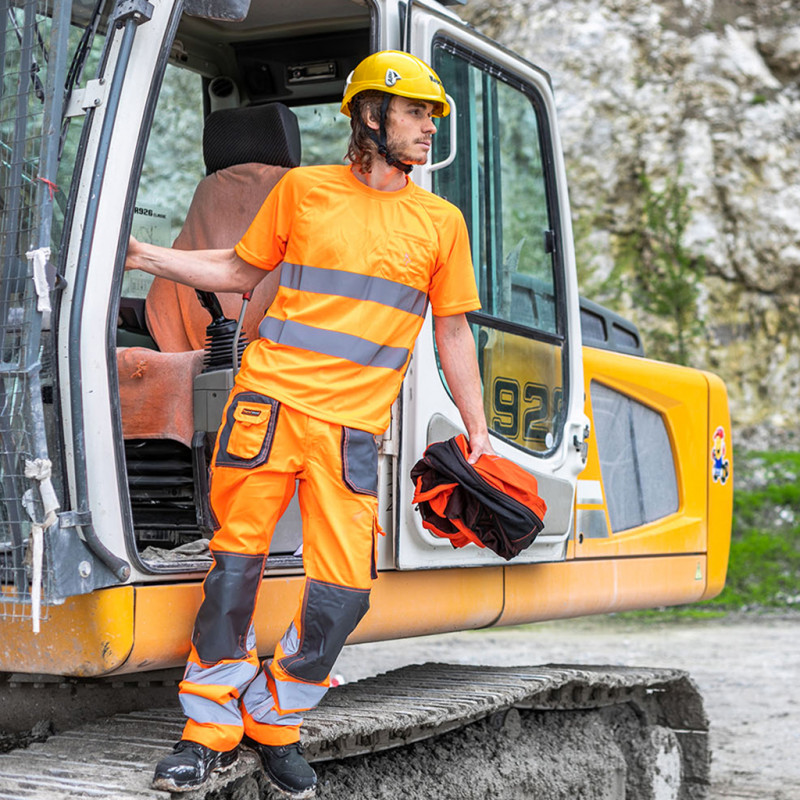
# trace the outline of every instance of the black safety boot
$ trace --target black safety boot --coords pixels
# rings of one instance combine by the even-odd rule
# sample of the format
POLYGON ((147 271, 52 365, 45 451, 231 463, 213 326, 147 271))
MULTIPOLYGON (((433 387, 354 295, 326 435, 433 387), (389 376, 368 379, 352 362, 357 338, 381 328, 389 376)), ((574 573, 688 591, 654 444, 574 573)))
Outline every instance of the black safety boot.
POLYGON ((272 746, 261 744, 245 735, 242 743, 259 754, 266 776, 278 793, 292 800, 304 800, 315 796, 317 777, 315 772, 302 755, 302 749, 298 743, 272 746))
POLYGON ((172 753, 161 760, 156 767, 152 784, 153 788, 173 792, 189 791, 200 786, 215 772, 222 772, 232 767, 238 759, 238 748, 222 752, 211 749, 201 744, 182 739, 174 745, 172 753))

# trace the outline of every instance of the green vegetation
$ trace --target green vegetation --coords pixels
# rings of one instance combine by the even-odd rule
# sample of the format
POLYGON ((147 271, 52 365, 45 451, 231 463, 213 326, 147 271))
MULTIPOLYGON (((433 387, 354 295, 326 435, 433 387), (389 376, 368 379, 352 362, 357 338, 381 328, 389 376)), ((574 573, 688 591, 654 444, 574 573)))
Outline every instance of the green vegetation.
POLYGON ((710 601, 711 605, 728 609, 760 607, 782 608, 800 605, 800 452, 760 452, 740 456, 736 462, 736 481, 731 552, 726 587, 717 599, 710 601))
POLYGON ((720 596, 703 603, 675 608, 627 613, 616 616, 643 619, 708 619, 736 611, 800 609, 800 452, 773 451, 737 454, 734 470, 735 490, 731 549, 726 585, 720 596))
POLYGON ((706 329, 699 302, 706 272, 705 257, 686 245, 686 235, 692 220, 693 211, 689 198, 691 187, 682 177, 683 169, 679 166, 675 173, 657 182, 643 172, 635 176, 634 217, 627 228, 614 231, 614 221, 603 217, 600 210, 586 212, 573 221, 580 283, 584 295, 633 320, 640 329, 648 356, 660 360, 687 365, 706 329), (591 263, 598 250, 592 239, 593 231, 610 228, 614 265, 607 277, 598 280, 586 265, 591 263))
POLYGON ((658 326, 649 331, 655 357, 688 365, 692 339, 703 333, 703 324, 698 312, 698 300, 706 267, 704 258, 691 252, 682 242, 693 214, 687 200, 689 189, 680 183, 680 169, 676 178, 667 180, 662 190, 656 190, 647 175, 640 176, 642 211, 640 227, 631 237, 630 244, 634 265, 632 291, 632 298, 637 308, 664 321, 664 325, 658 326))

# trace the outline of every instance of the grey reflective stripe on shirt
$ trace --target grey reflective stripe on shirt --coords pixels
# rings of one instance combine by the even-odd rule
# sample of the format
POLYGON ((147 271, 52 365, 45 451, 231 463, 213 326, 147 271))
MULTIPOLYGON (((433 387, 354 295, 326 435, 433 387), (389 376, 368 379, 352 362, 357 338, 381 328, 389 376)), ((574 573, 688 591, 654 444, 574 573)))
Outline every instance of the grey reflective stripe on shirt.
POLYGON ((324 294, 374 302, 419 316, 424 316, 427 306, 427 294, 408 285, 383 278, 338 270, 321 268, 284 262, 281 268, 281 285, 295 290, 324 294))
POLYGON ((366 366, 388 368, 400 372, 408 359, 409 349, 381 345, 357 336, 318 328, 287 320, 282 320, 267 316, 260 323, 258 331, 260 336, 273 342, 351 361, 366 366))

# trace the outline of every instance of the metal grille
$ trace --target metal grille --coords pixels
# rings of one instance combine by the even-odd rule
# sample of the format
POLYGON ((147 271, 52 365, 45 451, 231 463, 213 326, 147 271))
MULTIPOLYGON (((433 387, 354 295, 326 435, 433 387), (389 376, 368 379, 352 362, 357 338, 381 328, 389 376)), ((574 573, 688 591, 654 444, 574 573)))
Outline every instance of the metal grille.
POLYGON ((32 618, 35 631, 52 597, 51 586, 52 572, 44 551, 45 533, 56 522, 58 474, 54 476, 48 450, 48 431, 52 432, 53 388, 53 342, 50 331, 51 301, 55 272, 51 262, 51 232, 68 43, 70 3, 57 0, 50 2, 0 0, 2 87, 0 107, 0 617, 32 618))

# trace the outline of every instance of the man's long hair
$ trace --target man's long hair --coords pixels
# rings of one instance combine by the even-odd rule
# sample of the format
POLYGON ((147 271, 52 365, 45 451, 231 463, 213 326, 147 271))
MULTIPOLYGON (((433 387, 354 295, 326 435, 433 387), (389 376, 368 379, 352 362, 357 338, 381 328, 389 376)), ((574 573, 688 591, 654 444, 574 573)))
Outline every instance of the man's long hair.
POLYGON ((353 97, 350 103, 351 133, 346 157, 364 173, 371 172, 374 161, 378 154, 378 146, 373 138, 375 132, 369 128, 365 120, 369 113, 375 121, 380 119, 381 106, 386 93, 376 90, 368 90, 359 93, 353 97))

